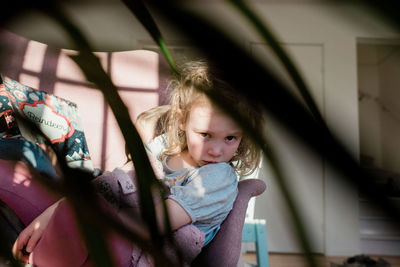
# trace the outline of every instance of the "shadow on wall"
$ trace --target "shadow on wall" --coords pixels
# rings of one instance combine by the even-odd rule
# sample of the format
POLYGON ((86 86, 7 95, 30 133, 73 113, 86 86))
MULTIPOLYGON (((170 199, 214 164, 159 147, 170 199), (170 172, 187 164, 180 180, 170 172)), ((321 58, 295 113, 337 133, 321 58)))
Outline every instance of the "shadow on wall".
MULTIPOLYGON (((126 161, 124 140, 115 119, 102 94, 93 84, 87 82, 80 69, 69 57, 77 51, 55 48, 35 41, 29 40, 4 30, 0 30, 1 59, 0 68, 0 73, 29 86, 62 97, 77 104, 94 167, 104 170, 110 170, 121 165, 126 161)), ((162 56, 155 52, 143 50, 131 50, 133 51, 110 52, 95 52, 100 59, 104 69, 112 79, 130 113, 132 121, 143 111, 155 106, 168 103, 167 83, 170 69, 162 56)))

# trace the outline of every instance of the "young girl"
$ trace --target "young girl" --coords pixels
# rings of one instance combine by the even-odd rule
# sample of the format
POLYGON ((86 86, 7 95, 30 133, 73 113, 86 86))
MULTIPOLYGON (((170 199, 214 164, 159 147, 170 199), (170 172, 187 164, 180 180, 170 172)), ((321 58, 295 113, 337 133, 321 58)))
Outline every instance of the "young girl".
MULTIPOLYGON (((172 231, 190 223, 197 227, 205 236, 204 246, 208 244, 216 234, 232 207, 237 194, 237 175, 244 176, 255 170, 260 157, 259 150, 243 132, 239 126, 210 100, 204 92, 199 90, 209 91, 216 90, 223 95, 227 103, 240 111, 253 126, 262 126, 262 115, 254 106, 236 95, 229 85, 220 79, 210 67, 203 61, 187 62, 181 70, 180 75, 173 79, 170 85, 171 91, 171 99, 164 130, 165 134, 156 137, 147 147, 150 154, 161 161, 163 174, 160 178, 169 189, 168 195, 165 199, 172 231)), ((135 188, 130 182, 133 175, 132 164, 129 171, 126 167, 116 169, 111 173, 107 173, 95 179, 96 186, 118 211, 125 207, 132 208, 137 208, 137 200, 135 188)), ((33 222, 19 236, 14 247, 14 251, 21 251, 24 246, 28 244, 26 251, 31 252, 35 246, 44 229, 36 227, 38 222, 33 222)), ((164 231, 162 206, 160 202, 156 204, 156 212, 160 230, 164 231)), ((49 208, 47 213, 41 215, 43 220, 39 225, 46 226, 55 208, 49 208)))
POLYGON ((170 188, 171 194, 168 198, 177 211, 177 217, 183 223, 192 223, 205 234, 205 246, 209 243, 215 235, 231 209, 237 193, 237 175, 242 176, 250 174, 258 166, 259 156, 259 151, 232 119, 218 108, 199 88, 206 91, 211 90, 218 90, 228 104, 242 111, 243 115, 251 122, 253 126, 262 125, 261 113, 251 105, 236 95, 229 85, 217 77, 215 72, 204 61, 195 61, 184 64, 181 70, 181 75, 171 81, 171 94, 170 109, 167 115, 166 128, 166 133, 158 137, 148 145, 149 151, 162 162, 165 176, 164 180, 170 188))

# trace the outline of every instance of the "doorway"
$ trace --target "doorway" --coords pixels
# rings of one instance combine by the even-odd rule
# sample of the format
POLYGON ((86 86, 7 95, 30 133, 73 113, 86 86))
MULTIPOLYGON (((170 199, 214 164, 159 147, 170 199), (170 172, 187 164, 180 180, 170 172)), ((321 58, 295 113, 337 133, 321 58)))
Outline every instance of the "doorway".
MULTIPOLYGON (((400 205, 400 84, 400 42, 385 42, 374 40, 361 40, 357 46, 358 76, 358 91, 360 142, 360 161, 363 168, 374 176, 377 182, 391 199, 400 205)), ((400 229, 394 225, 393 219, 360 193, 359 199, 360 203, 360 238, 361 252, 367 254, 400 255, 400 229)))

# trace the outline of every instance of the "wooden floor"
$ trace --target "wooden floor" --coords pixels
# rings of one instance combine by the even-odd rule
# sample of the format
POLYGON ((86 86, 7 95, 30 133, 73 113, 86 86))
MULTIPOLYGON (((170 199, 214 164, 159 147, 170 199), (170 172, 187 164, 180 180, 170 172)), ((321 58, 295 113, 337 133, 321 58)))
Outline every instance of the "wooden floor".
MULTIPOLYGON (((270 253, 269 255, 270 267, 309 267, 304 257, 299 254, 290 254, 270 253)), ((321 255, 316 255, 315 258, 317 263, 319 267, 331 267, 331 263, 342 264, 346 261, 348 257, 329 257, 321 255)), ((391 267, 400 267, 400 256, 385 256, 369 255, 365 255, 377 261, 379 257, 383 259, 390 264, 391 267)), ((242 257, 243 261, 253 264, 257 263, 255 253, 245 253, 242 257)))

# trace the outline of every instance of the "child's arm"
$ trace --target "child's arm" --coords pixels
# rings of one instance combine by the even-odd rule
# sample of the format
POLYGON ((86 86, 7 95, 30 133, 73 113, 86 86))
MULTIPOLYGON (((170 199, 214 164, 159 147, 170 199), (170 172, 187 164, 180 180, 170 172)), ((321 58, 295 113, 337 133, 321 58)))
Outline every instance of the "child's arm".
MULTIPOLYGON (((186 211, 186 210, 182 208, 182 206, 178 204, 175 200, 171 199, 166 199, 165 203, 166 203, 167 208, 170 221, 171 229, 171 230, 175 230, 187 224, 191 223, 191 219, 189 215, 186 211)), ((164 221, 164 214, 162 204, 161 202, 160 204, 156 205, 156 211, 157 221, 159 229, 162 233, 166 233, 166 231, 164 221)))

